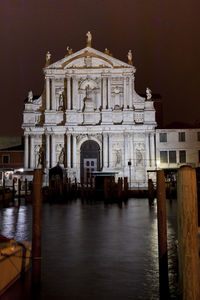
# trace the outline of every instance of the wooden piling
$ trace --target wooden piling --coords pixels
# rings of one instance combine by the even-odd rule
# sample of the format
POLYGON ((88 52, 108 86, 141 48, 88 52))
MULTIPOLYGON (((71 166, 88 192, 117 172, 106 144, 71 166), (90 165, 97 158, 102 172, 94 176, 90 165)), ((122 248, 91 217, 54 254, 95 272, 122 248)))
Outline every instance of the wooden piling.
POLYGON ((178 171, 178 185, 177 189, 178 193, 178 245, 179 267, 179 284, 181 296, 183 300, 196 300, 200 299, 199 276, 199 256, 198 233, 198 221, 197 194, 196 171, 189 166, 182 166, 178 171))
POLYGON ((89 190, 88 183, 89 185, 88 179, 88 175, 86 178, 86 198, 88 199, 89 194, 89 190))
POLYGON ((126 177, 124 177, 124 198, 127 199, 128 197, 128 178, 126 177))
POLYGON ((108 179, 106 176, 104 179, 104 198, 106 202, 108 199, 108 179))
POLYGON ((154 196, 155 192, 153 183, 152 179, 148 179, 148 194, 149 204, 152 205, 154 200, 154 196))
POLYGON ((20 206, 21 202, 21 181, 22 180, 18 179, 18 206, 20 206))
POLYGON ((25 179, 25 200, 27 203, 27 189, 28 191, 27 183, 27 179, 25 179))
POLYGON ((122 195, 122 178, 118 178, 118 184, 117 188, 118 192, 117 190, 117 196, 118 200, 120 200, 122 195))
POLYGON ((3 192, 2 197, 3 202, 2 200, 3 203, 3 207, 4 206, 6 205, 5 194, 5 179, 3 179, 3 187, 2 194, 3 192))
POLYGON ((36 169, 34 170, 33 191, 33 201, 32 232, 32 282, 34 286, 38 286, 40 284, 41 272, 41 237, 42 215, 42 169, 36 169))
POLYGON ((165 179, 164 170, 161 170, 157 171, 157 209, 158 231, 158 238, 159 260, 159 266, 160 292, 161 298, 168 295, 169 293, 168 267, 167 239, 167 235, 166 204, 166 200, 165 179))
POLYGON ((84 180, 85 179, 81 178, 81 198, 84 199, 84 180))
POLYGON ((12 200, 14 204, 15 192, 15 179, 13 179, 12 182, 12 200))

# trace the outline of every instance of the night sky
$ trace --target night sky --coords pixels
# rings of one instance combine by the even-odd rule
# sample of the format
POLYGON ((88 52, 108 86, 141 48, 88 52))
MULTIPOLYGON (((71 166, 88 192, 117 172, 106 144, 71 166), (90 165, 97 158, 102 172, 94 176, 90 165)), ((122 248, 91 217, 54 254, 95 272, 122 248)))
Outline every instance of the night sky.
POLYGON ((44 81, 42 68, 44 67, 46 51, 50 51, 52 55, 50 62, 54 62, 64 57, 68 44, 74 52, 86 47, 86 34, 89 29, 93 37, 91 46, 103 52, 106 47, 112 52, 113 56, 127 62, 127 51, 132 48, 133 56, 133 63, 137 70, 135 84, 137 93, 145 93, 147 85, 155 93, 161 94, 164 104, 164 124, 176 121, 193 123, 200 119, 200 31, 200 0, 194 0, 70 0, 0 0, 0 32, 1 50, 0 61, 1 71, 0 84, 1 98, 0 121, 0 135, 18 135, 22 134, 21 126, 22 122, 22 112, 24 108, 24 100, 27 96, 29 90, 33 90, 34 96, 42 93, 44 81))

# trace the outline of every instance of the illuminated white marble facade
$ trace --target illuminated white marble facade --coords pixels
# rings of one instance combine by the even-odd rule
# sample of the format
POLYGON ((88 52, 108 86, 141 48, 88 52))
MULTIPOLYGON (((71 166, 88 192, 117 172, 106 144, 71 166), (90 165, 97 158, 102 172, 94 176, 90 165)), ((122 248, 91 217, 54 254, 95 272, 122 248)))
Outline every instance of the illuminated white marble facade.
POLYGON ((25 157, 24 166, 27 171, 34 168, 43 166, 47 174, 49 169, 55 166, 58 162, 66 169, 69 176, 76 177, 80 180, 81 158, 81 146, 88 140, 97 142, 99 149, 99 170, 119 172, 116 176, 127 176, 132 186, 147 186, 147 170, 155 169, 155 111, 152 99, 146 99, 138 95, 135 90, 134 75, 136 70, 132 63, 132 56, 129 51, 128 63, 123 62, 111 56, 106 48, 105 54, 89 46, 73 54, 70 48, 69 53, 62 59, 54 63, 50 64, 50 56, 48 52, 44 70, 45 80, 45 86, 43 94, 37 100, 30 95, 26 102, 23 117, 23 125, 25 140, 25 157))

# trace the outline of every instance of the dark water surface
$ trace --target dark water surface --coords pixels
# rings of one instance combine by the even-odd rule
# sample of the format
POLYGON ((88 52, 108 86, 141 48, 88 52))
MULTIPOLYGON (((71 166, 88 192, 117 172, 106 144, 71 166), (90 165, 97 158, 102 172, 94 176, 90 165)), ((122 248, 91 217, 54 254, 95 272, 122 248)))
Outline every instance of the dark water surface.
MULTIPOLYGON (((151 208, 147 199, 130 199, 127 204, 120 206, 116 204, 106 205, 102 202, 84 203, 79 200, 65 204, 43 205, 42 267, 42 281, 40 291, 38 295, 31 296, 27 278, 24 284, 21 279, 1 297, 2 300, 13 299, 78 299, 97 300, 102 299, 106 300, 114 299, 118 300, 133 299, 159 299, 159 271, 158 260, 156 204, 151 208)), ((31 240, 32 212, 32 205, 26 205, 19 208, 10 207, 0 210, 0 233, 18 240, 31 240)), ((177 262, 175 245, 176 235, 176 199, 171 202, 167 200, 169 264, 170 295, 172 299, 176 299, 177 289, 177 273, 176 266, 177 262)))

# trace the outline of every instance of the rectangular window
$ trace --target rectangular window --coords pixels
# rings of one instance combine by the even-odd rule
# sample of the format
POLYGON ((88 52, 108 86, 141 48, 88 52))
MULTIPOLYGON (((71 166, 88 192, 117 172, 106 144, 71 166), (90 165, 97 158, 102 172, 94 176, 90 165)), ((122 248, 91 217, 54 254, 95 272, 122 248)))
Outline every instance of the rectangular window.
POLYGON ((182 163, 186 163, 186 151, 184 150, 180 150, 179 153, 179 162, 182 163))
POLYGON ((197 132, 197 141, 200 141, 200 132, 197 132))
POLYGON ((167 142, 167 133, 161 133, 160 132, 159 137, 160 142, 167 142))
POLYGON ((9 155, 2 155, 2 163, 4 164, 8 164, 9 162, 9 155))
POLYGON ((160 162, 163 163, 168 163, 168 155, 167 151, 160 151, 160 162))
POLYGON ((176 163, 176 151, 169 151, 169 163, 176 163))
POLYGON ((179 142, 185 142, 185 132, 180 132, 178 133, 179 137, 179 142))

